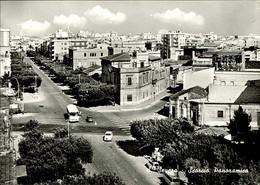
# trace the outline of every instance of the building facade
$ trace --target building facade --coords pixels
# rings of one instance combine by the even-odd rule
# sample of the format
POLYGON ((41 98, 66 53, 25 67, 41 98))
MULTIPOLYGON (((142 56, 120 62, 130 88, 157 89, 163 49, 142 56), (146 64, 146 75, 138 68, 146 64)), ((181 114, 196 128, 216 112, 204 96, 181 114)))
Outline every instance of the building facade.
POLYGON ((171 48, 176 48, 180 49, 183 45, 184 47, 186 43, 186 34, 179 31, 174 31, 176 32, 169 32, 162 35, 162 41, 163 47, 161 55, 162 53, 162 58, 167 59, 165 58, 170 58, 171 54, 171 48))
POLYGON ((71 58, 73 62, 73 70, 74 70, 80 67, 88 68, 89 67, 95 65, 101 66, 101 59, 99 58, 103 57, 108 56, 108 45, 106 44, 97 44, 97 46, 96 47, 83 49, 79 48, 74 49, 72 48, 69 49, 69 58, 71 58))
POLYGON ((10 30, 8 29, 2 29, 1 27, 0 32, 0 77, 1 77, 6 74, 10 75, 11 73, 11 66, 10 49, 10 30))
POLYGON ((165 66, 162 61, 159 56, 158 58, 159 52, 153 54, 146 52, 133 52, 133 54, 125 53, 121 53, 102 58, 102 82, 109 84, 117 85, 120 90, 120 105, 130 105, 139 104, 145 101, 153 98, 164 91, 169 87, 169 82, 170 70, 169 66, 165 66))

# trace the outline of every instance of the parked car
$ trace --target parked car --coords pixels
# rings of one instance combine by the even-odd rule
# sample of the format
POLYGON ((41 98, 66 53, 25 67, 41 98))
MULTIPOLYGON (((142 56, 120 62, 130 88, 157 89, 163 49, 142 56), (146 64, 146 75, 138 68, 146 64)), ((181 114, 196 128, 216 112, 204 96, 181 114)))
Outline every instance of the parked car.
POLYGON ((103 140, 106 141, 112 141, 113 135, 112 131, 106 131, 104 137, 103 135, 103 140))
POLYGON ((188 179, 185 174, 185 172, 181 171, 176 170, 178 169, 166 169, 168 170, 164 170, 163 175, 163 179, 166 183, 168 185, 184 185, 188 184, 188 179))
POLYGON ((152 171, 162 172, 160 171, 162 171, 162 167, 160 166, 158 162, 151 159, 148 159, 148 162, 145 164, 148 169, 152 171))
POLYGON ((87 116, 86 119, 87 122, 92 123, 93 121, 93 117, 91 116, 87 116))

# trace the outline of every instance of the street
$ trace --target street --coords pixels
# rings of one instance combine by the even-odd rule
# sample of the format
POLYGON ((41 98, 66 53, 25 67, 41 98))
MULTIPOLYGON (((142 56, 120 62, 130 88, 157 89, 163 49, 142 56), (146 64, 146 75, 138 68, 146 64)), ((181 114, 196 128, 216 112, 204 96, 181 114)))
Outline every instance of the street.
MULTIPOLYGON (((118 176, 128 185, 132 185, 141 184, 139 185, 159 184, 160 180, 159 179, 160 174, 150 171, 145 167, 146 159, 143 157, 139 157, 131 156, 117 146, 116 141, 121 140, 130 140, 134 139, 130 135, 130 128, 129 124, 131 120, 156 118, 154 117, 159 116, 154 113, 159 110, 165 103, 165 101, 159 101, 148 108, 136 111, 106 112, 96 112, 92 111, 88 108, 78 107, 82 114, 79 123, 70 124, 71 134, 78 136, 82 136, 88 139, 92 143, 94 155, 93 158, 93 163, 85 165, 86 173, 92 174, 106 171, 109 172, 114 173, 118 176), (73 133, 73 129, 80 126, 89 127, 99 127, 102 132, 96 131, 96 133, 73 133), (106 128, 112 131, 120 130, 122 132, 115 132, 113 142, 105 142, 102 140, 103 132, 106 128), (87 115, 91 115, 96 123, 86 123, 85 119, 87 115)), ((13 124, 25 123, 31 119, 37 119, 41 124, 58 125, 68 125, 64 117, 64 113, 66 113, 66 106, 72 103, 73 99, 63 93, 62 89, 59 85, 54 83, 51 79, 32 62, 29 58, 24 58, 25 62, 31 65, 36 73, 42 78, 42 83, 37 93, 32 94, 26 93, 27 98, 32 100, 28 101, 24 100, 24 106, 25 114, 13 115, 13 124)))
MULTIPOLYGON (((42 124, 46 124, 67 125, 66 121, 64 117, 64 113, 66 113, 66 106, 72 103, 73 99, 71 98, 62 91, 62 87, 60 87, 56 84, 41 70, 27 57, 23 60, 32 66, 34 71, 42 78, 42 83, 39 89, 38 93, 28 95, 35 101, 35 103, 25 102, 24 105, 25 115, 20 115, 14 116, 14 123, 24 123, 31 119, 36 119, 42 124)), ((165 101, 161 100, 154 104, 149 108, 136 111, 109 112, 96 112, 92 111, 88 108, 78 107, 82 114, 78 125, 87 125, 85 118, 89 115, 93 117, 98 126, 110 128, 122 128, 122 134, 125 134, 129 135, 129 124, 131 120, 142 119, 153 119, 159 116, 154 113, 161 109, 165 103, 165 101)), ((94 126, 92 125, 88 124, 88 126, 94 126)))

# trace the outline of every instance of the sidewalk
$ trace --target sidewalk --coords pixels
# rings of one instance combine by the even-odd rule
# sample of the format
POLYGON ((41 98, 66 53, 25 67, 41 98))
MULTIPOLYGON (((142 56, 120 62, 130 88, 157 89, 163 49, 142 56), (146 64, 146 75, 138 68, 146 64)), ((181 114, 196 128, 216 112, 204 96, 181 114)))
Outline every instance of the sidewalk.
POLYGON ((120 105, 116 104, 115 106, 105 106, 89 107, 90 110, 97 112, 114 112, 129 111, 133 111, 145 109, 150 107, 158 102, 163 98, 167 96, 168 96, 172 95, 166 91, 168 90, 166 90, 155 97, 155 99, 150 99, 137 105, 120 105))

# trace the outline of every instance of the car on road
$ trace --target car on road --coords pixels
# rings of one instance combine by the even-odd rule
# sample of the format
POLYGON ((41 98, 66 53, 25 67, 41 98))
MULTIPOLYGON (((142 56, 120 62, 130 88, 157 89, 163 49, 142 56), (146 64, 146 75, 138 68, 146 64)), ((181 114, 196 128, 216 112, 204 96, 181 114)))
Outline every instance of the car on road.
POLYGON ((93 117, 91 116, 87 116, 86 119, 87 122, 92 123, 93 121, 93 117))
POLYGON ((9 96, 7 97, 14 96, 16 95, 16 92, 14 91, 15 90, 9 89, 1 94, 5 95, 3 96, 9 96))
POLYGON ((106 141, 112 141, 113 135, 112 131, 106 131, 104 137, 103 135, 103 140, 106 141))

